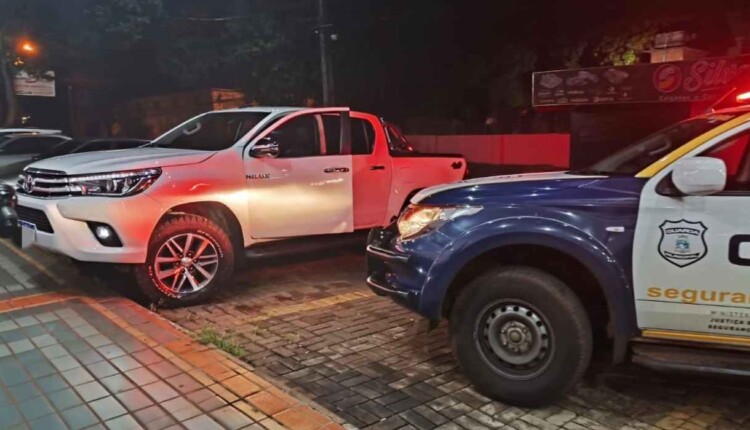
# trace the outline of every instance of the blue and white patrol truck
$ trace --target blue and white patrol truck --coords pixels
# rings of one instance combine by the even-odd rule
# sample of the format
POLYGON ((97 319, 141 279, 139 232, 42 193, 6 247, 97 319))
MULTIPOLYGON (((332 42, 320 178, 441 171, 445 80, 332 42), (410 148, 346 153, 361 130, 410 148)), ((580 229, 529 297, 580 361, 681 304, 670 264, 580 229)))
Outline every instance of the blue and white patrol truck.
POLYGON ((750 374, 736 359, 737 354, 750 352, 750 147, 750 107, 737 107, 697 116, 655 133, 584 170, 564 172, 483 178, 433 187, 418 193, 394 226, 371 232, 368 247, 368 284, 377 294, 386 295, 431 320, 448 319, 452 347, 463 371, 480 391, 495 399, 519 405, 544 405, 558 399, 580 379, 589 364, 593 349, 611 346, 614 362, 629 360, 659 370, 691 370, 729 374, 750 374))

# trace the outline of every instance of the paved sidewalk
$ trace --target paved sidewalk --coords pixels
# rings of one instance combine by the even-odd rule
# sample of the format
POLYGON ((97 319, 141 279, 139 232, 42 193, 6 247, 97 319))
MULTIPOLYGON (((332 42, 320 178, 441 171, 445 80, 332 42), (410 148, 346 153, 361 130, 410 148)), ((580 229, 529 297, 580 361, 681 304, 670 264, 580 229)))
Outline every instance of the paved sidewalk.
POLYGON ((0 246, 0 426, 4 429, 28 428, 49 430, 58 428, 161 429, 332 429, 342 428, 328 417, 279 389, 250 370, 248 366, 212 347, 201 345, 167 321, 131 301, 112 294, 95 280, 78 275, 63 259, 34 251, 34 259, 16 251, 5 241, 0 246))

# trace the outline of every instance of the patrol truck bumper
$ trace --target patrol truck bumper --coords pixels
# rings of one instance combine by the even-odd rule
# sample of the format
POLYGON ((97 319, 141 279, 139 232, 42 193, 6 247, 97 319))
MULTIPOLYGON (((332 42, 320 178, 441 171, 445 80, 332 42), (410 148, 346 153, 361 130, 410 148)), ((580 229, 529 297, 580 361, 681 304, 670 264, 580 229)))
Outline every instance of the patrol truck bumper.
POLYGON ((378 295, 391 297, 396 302, 414 311, 418 311, 419 305, 420 291, 409 289, 399 284, 394 272, 408 270, 410 256, 394 249, 391 245, 396 235, 393 228, 387 229, 374 229, 369 233, 367 251, 367 283, 371 290, 378 295))

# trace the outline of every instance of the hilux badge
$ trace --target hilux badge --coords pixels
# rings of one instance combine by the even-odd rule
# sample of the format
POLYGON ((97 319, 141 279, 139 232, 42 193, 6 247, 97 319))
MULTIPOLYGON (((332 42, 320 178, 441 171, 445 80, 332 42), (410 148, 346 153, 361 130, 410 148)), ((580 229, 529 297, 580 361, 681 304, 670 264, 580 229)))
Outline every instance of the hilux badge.
POLYGON ((708 228, 701 222, 693 222, 685 220, 678 221, 665 221, 660 225, 661 235, 661 239, 658 246, 659 253, 664 259, 676 266, 682 268, 690 265, 702 259, 706 255, 708 250, 704 235, 708 228))

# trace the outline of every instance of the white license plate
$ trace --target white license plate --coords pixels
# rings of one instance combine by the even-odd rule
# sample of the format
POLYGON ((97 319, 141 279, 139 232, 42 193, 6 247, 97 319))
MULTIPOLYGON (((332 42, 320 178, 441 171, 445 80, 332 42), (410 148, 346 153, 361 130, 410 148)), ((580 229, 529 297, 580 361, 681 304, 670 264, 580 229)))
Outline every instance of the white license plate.
POLYGON ((25 249, 31 246, 36 240, 36 225, 27 221, 19 220, 19 224, 21 228, 21 247, 25 249))

